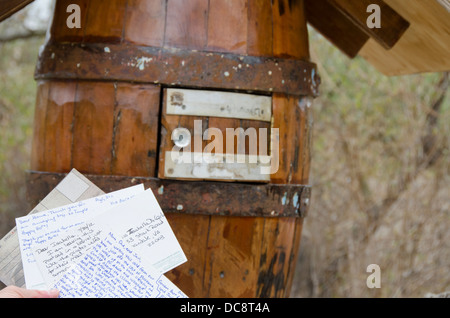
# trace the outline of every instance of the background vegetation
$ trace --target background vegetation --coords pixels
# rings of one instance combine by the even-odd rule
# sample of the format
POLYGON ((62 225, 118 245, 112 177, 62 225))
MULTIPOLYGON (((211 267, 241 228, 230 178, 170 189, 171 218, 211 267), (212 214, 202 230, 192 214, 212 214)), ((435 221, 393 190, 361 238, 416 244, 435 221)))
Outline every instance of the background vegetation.
POLYGON ((310 32, 313 60, 319 64, 322 80, 321 97, 315 100, 314 109, 315 123, 311 182, 313 186, 312 205, 304 226, 301 249, 293 295, 307 297, 422 297, 429 293, 439 293, 450 290, 450 214, 449 142, 450 130, 450 101, 448 97, 449 73, 437 73, 392 77, 383 76, 362 58, 348 59, 322 37, 310 32), (368 289, 366 285, 368 264, 378 264, 381 269, 381 289, 368 289))
MULTIPOLYGON (((429 293, 439 293, 450 290, 450 176, 449 172, 450 102, 447 93, 449 73, 436 73, 391 77, 382 75, 361 58, 350 60, 311 29, 311 50, 313 59, 319 66, 322 79, 321 95, 313 105, 315 121, 311 182, 313 186, 312 206, 305 221, 296 275, 292 292, 292 297, 422 297, 429 293), (366 269, 369 264, 378 264, 381 269, 381 289, 368 289, 366 285, 366 269)), ((4 22, 0 29, 0 238, 15 225, 14 218, 28 213, 24 185, 24 174, 29 165, 36 86, 33 75, 39 49, 45 38, 33 31, 21 36, 9 36, 4 22)))

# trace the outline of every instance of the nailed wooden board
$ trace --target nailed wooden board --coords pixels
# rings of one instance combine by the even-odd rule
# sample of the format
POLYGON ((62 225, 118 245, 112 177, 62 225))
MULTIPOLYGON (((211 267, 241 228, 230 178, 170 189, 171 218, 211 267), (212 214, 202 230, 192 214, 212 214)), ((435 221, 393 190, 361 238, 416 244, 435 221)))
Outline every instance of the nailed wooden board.
POLYGON ((311 25, 332 43, 350 58, 354 58, 369 38, 369 36, 349 19, 337 8, 333 4, 330 0, 305 0, 305 11, 308 22, 311 25))
POLYGON ((294 58, 309 60, 309 54, 308 37, 304 7, 304 0, 272 0, 272 19, 273 27, 272 31, 273 43, 273 55, 277 57, 294 58))
POLYGON ((133 175, 154 176, 156 172, 156 164, 159 117, 160 95, 161 90, 157 85, 145 84, 116 83, 116 97, 114 114, 112 173, 116 175, 133 175))
POLYGON ((167 178, 185 179, 208 180, 246 181, 261 182, 270 182, 270 174, 266 173, 270 170, 270 164, 264 164, 263 162, 270 162, 270 156, 260 156, 225 154, 214 154, 183 152, 181 157, 179 152, 166 151, 165 155, 164 176, 167 178), (182 158, 188 159, 184 162, 182 158))
POLYGON ((408 0, 410 1, 396 0, 385 0, 385 2, 409 21, 411 25, 393 48, 389 50, 385 50, 379 43, 372 39, 367 42, 358 54, 363 57, 379 71, 386 75, 402 75, 425 72, 433 72, 448 71, 450 68, 450 60, 449 56, 450 48, 450 12, 448 11, 436 1, 408 0))
POLYGON ((175 89, 167 89, 165 94, 166 104, 166 111, 168 115, 179 115, 202 116, 219 117, 256 120, 271 122, 271 115, 272 102, 271 97, 246 94, 214 91, 175 89))
POLYGON ((392 48, 397 42, 408 28, 410 24, 399 13, 394 10, 382 0, 361 0, 357 1, 339 0, 332 0, 333 5, 335 6, 364 32, 374 39, 385 48, 388 49, 392 48), (367 25, 367 16, 368 18, 367 8, 373 4, 379 6, 382 17, 382 28, 369 28, 367 25))

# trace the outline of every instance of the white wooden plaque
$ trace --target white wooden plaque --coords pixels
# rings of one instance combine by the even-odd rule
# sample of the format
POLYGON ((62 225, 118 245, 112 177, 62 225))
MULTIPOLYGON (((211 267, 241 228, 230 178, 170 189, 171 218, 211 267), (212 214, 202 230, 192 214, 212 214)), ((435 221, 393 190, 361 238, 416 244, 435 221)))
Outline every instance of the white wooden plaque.
POLYGON ((270 182, 270 176, 267 172, 270 165, 270 156, 241 155, 229 154, 216 154, 202 153, 184 152, 169 151, 165 152, 164 171, 165 178, 189 179, 208 180, 250 181, 259 182, 270 182))
POLYGON ((171 115, 205 116, 210 117, 219 117, 245 119, 256 120, 270 122, 272 114, 272 98, 268 96, 253 95, 249 94, 213 91, 182 89, 173 89, 171 88, 166 90, 165 100, 166 108, 166 114, 171 115))

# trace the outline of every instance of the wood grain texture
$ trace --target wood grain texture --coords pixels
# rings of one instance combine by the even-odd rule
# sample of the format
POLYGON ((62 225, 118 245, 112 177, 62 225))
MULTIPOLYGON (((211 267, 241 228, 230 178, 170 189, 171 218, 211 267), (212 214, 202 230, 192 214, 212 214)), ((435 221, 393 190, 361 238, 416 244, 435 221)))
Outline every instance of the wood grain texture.
POLYGON ((412 0, 408 1, 394 0, 384 0, 387 4, 402 15, 411 25, 393 48, 389 50, 385 50, 376 40, 369 40, 360 51, 360 55, 364 58, 383 74, 391 76, 396 75, 404 75, 422 72, 433 72, 448 71, 450 68, 450 60, 447 55, 450 50, 450 13, 443 8, 437 1, 430 1, 412 0))
POLYGON ((112 146, 113 132, 115 93, 114 83, 100 82, 91 83, 89 82, 79 82, 77 92, 75 99, 74 125, 73 130, 72 167, 83 173, 104 174, 111 174, 112 146))
POLYGON ((279 141, 280 153, 280 168, 276 173, 272 175, 271 181, 274 183, 295 183, 302 184, 306 181, 305 178, 307 174, 303 172, 305 161, 305 150, 308 145, 307 143, 309 135, 305 134, 306 130, 306 106, 302 107, 301 99, 294 97, 289 97, 276 93, 273 97, 273 108, 274 120, 273 127, 279 129, 280 143, 279 141))
MULTIPOLYGON (((168 152, 175 150, 175 144, 172 138, 172 132, 178 128, 186 128, 190 133, 191 138, 190 145, 182 150, 192 153, 205 153, 220 154, 224 153, 236 155, 238 154, 258 156, 260 148, 259 141, 264 142, 266 151, 263 155, 270 156, 270 123, 262 120, 252 120, 236 118, 224 118, 217 116, 199 116, 203 112, 194 112, 198 116, 188 115, 174 115, 168 113, 174 100, 173 95, 165 96, 169 93, 182 92, 181 90, 164 89, 163 111, 161 119, 162 131, 159 159, 159 165, 158 174, 159 178, 171 178, 175 176, 183 180, 204 180, 202 179, 228 181, 239 180, 268 181, 268 176, 264 175, 256 176, 252 171, 256 170, 260 174, 259 165, 249 163, 244 170, 237 179, 220 178, 218 173, 214 178, 216 169, 207 169, 211 175, 207 178, 203 172, 201 178, 197 179, 192 176, 192 171, 201 169, 202 165, 194 163, 190 164, 181 164, 175 168, 173 162, 167 159, 168 152), (182 178, 180 169, 186 169, 185 177, 182 178), (199 126, 195 127, 195 121, 200 121, 199 126)), ((239 168, 232 165, 225 164, 219 168, 225 174, 232 173, 236 174, 239 168)), ((226 99, 219 93, 218 101, 226 103, 226 99)), ((187 105, 195 100, 185 100, 187 105)), ((247 95, 251 99, 258 96, 247 95)), ((236 117, 239 117, 239 112, 234 112, 236 117)), ((209 114, 209 110, 205 109, 205 114, 209 114)))
POLYGON ((208 31, 208 35, 207 50, 214 51, 239 53, 242 54, 247 52, 247 15, 247 0, 235 0, 231 1, 215 0, 209 0, 208 31))
POLYGON ((72 128, 74 109, 74 101, 76 89, 76 83, 67 83, 55 81, 42 81, 38 83, 38 90, 36 104, 31 162, 31 169, 44 171, 67 172, 71 170, 72 140, 72 128))
POLYGON ((214 137, 215 129, 217 129, 217 134, 219 134, 219 130, 223 138, 222 143, 224 148, 215 148, 211 153, 220 153, 227 154, 233 153, 233 154, 237 153, 238 148, 237 147, 237 139, 234 143, 234 147, 227 147, 226 140, 226 128, 240 127, 241 120, 234 118, 229 118, 209 117, 208 120, 208 128, 211 128, 208 135, 208 141, 206 142, 214 141, 215 135, 214 137))
POLYGON ((313 27, 350 58, 354 58, 369 39, 371 37, 358 27, 353 21, 348 19, 339 9, 334 6, 330 0, 305 0, 305 11, 308 23, 313 27))
POLYGON ((161 47, 164 45, 165 19, 166 17, 166 0, 155 0, 151 1, 143 0, 128 0, 126 14, 124 30, 124 40, 133 43, 137 45, 141 45, 161 47))
POLYGON ((249 55, 260 56, 272 56, 273 52, 273 32, 271 0, 248 0, 248 25, 247 52, 249 55))
POLYGON ((77 87, 77 83, 68 83, 53 81, 50 84, 45 123, 45 141, 43 145, 45 152, 45 160, 43 170, 46 171, 51 169, 56 172, 69 172, 71 169, 72 147, 72 127, 75 107, 74 102, 77 87))
POLYGON ((265 220, 260 218, 218 217, 211 217, 209 232, 209 236, 207 242, 205 266, 205 296, 214 298, 221 297, 255 297, 255 287, 258 281, 258 272, 254 270, 259 266, 260 258, 260 252, 263 234, 263 225, 265 220))
POLYGON ((30 169, 38 171, 44 171, 45 157, 45 150, 44 146, 45 142, 46 120, 46 116, 50 86, 50 81, 37 81, 37 91, 33 127, 33 134, 31 154, 31 160, 30 169))
POLYGON ((355 1, 335 0, 331 0, 333 5, 344 14, 347 18, 351 20, 362 30, 375 40, 386 49, 392 48, 398 41, 411 24, 393 9, 383 0, 365 0, 355 1), (367 13, 367 8, 373 4, 379 6, 380 10, 381 28, 369 28, 367 25, 367 19, 371 12, 367 13))
POLYGON ((68 28, 66 23, 70 13, 66 12, 69 5, 75 2, 72 0, 57 0, 55 3, 55 12, 59 12, 59 14, 54 15, 50 29, 50 40, 57 42, 82 42, 84 37, 86 24, 87 15, 89 3, 87 0, 80 0, 75 3, 80 6, 80 20, 81 28, 68 28))
POLYGON ((309 54, 308 35, 303 0, 272 0, 273 38, 273 55, 277 57, 295 58, 309 60, 309 54))
POLYGON ((92 42, 115 43, 121 42, 123 34, 124 25, 126 10, 127 0, 97 0, 95 1, 89 1, 89 5, 87 9, 86 25, 82 28, 84 31, 84 42, 92 42))
MULTIPOLYGON (((311 127, 312 121, 306 98, 300 98, 279 94, 273 94, 273 121, 272 126, 279 129, 279 159, 280 165, 278 171, 271 175, 271 183, 294 184, 307 184, 309 179, 311 127)), ((257 288, 257 296, 262 297, 289 297, 296 261, 300 244, 303 220, 299 219, 280 218, 276 220, 265 219, 263 244, 261 246, 261 258, 257 288)), ((295 204, 293 201, 286 204, 295 204)))
POLYGON ((207 42, 208 6, 208 0, 167 0, 167 14, 166 21, 165 46, 170 47, 197 49, 204 49, 207 42))
POLYGON ((160 95, 161 91, 159 87, 154 85, 145 85, 122 83, 116 84, 116 98, 114 114, 113 141, 112 149, 113 153, 111 173, 115 175, 148 176, 156 176, 157 152, 157 145, 159 129, 159 117, 160 95))
POLYGON ((264 298, 269 297, 286 297, 288 280, 290 267, 289 261, 294 242, 296 227, 295 228, 296 218, 273 220, 265 219, 264 226, 264 236, 263 241, 264 243, 261 247, 261 254, 260 258, 257 295, 264 298))
POLYGON ((304 221, 304 218, 297 218, 295 224, 295 234, 294 234, 292 247, 289 254, 288 272, 287 272, 285 284, 285 297, 289 297, 292 289, 292 285, 294 281, 295 271, 297 264, 299 249, 300 249, 301 239, 304 221))
POLYGON ((194 298, 206 297, 206 289, 205 285, 209 283, 210 277, 205 276, 205 271, 204 271, 206 259, 208 237, 210 232, 210 216, 198 216, 194 217, 184 214, 169 214, 166 217, 180 244, 184 252, 188 256, 188 261, 167 273, 166 275, 169 279, 186 293, 189 297, 194 298))

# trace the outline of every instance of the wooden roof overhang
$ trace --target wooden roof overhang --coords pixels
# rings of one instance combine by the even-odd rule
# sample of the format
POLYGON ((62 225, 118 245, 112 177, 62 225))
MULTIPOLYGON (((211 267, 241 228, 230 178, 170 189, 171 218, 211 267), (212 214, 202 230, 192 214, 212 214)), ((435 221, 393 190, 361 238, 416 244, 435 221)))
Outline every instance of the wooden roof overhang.
MULTIPOLYGON (((309 24, 312 26, 350 58, 361 56, 374 66, 377 70, 386 75, 403 75, 417 73, 446 71, 450 70, 450 0, 304 0, 306 15, 309 24), (369 15, 367 8, 371 3, 380 6, 381 18, 381 28, 369 28, 366 22, 369 15)), ((34 0, 0 0, 0 21, 4 20, 33 1, 34 0)), ((280 0, 288 2, 301 0, 280 0)))

